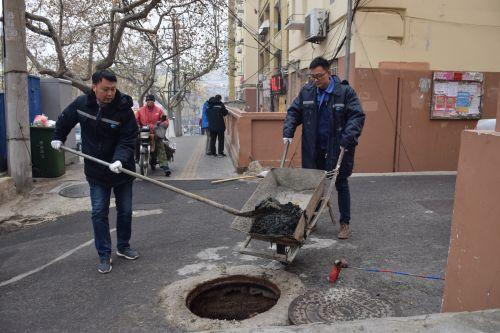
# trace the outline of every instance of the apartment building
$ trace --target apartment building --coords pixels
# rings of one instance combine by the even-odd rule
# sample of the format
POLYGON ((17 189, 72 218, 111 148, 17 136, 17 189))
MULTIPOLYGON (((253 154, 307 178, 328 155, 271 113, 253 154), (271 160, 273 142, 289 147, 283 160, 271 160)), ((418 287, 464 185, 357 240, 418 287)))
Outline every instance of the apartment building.
MULTIPOLYGON (((357 171, 375 172, 437 170, 456 170, 461 130, 475 127, 478 118, 494 118, 499 105, 500 73, 500 2, 496 0, 480 0, 472 2, 465 0, 353 0, 352 40, 350 46, 349 82, 356 90, 367 115, 365 128, 356 157, 357 171)), ((345 79, 345 47, 347 0, 259 0, 258 5, 258 21, 255 27, 258 33, 258 100, 261 111, 285 111, 307 80, 308 65, 313 58, 322 56, 332 61, 332 72, 345 79)))

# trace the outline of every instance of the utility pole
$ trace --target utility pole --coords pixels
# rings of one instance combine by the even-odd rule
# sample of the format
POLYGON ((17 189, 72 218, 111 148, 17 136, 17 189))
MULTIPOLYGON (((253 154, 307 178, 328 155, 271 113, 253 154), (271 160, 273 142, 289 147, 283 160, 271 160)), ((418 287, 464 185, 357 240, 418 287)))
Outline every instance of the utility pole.
POLYGON ((8 172, 14 181, 18 193, 28 192, 32 185, 31 155, 30 148, 30 136, 28 102, 28 78, 26 58, 25 8, 25 0, 3 0, 4 57, 4 70, 6 118, 8 172))
POLYGON ((178 54, 178 34, 179 24, 178 19, 175 15, 173 18, 173 54, 175 54, 173 67, 173 90, 174 102, 176 105, 173 110, 175 115, 174 124, 175 136, 182 136, 183 133, 182 128, 182 103, 177 103, 177 97, 175 97, 179 91, 180 87, 180 57, 178 54))
POLYGON ((235 69, 235 20, 234 13, 236 12, 235 7, 235 0, 228 0, 228 74, 229 95, 228 97, 230 101, 235 100, 235 79, 234 75, 235 69))
POLYGON ((345 75, 344 79, 349 80, 350 58, 351 35, 351 29, 353 13, 352 12, 352 0, 348 0, 347 17, 346 41, 345 56, 345 75))

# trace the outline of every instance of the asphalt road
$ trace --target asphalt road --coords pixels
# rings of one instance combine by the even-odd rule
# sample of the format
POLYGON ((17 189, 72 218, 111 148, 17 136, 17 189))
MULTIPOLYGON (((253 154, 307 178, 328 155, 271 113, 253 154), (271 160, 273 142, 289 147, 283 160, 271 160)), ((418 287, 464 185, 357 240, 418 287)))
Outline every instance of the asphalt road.
MULTIPOLYGON (((309 289, 330 289, 327 277, 334 258, 346 258, 352 266, 382 268, 423 274, 444 275, 448 250, 455 178, 451 176, 404 176, 400 177, 369 177, 351 178, 353 237, 345 242, 335 239, 336 229, 324 216, 306 244, 292 264, 283 267, 267 260, 238 255, 237 250, 238 243, 243 241, 245 236, 229 227, 233 219, 230 215, 187 198, 162 190, 143 182, 135 182, 134 210, 138 216, 134 217, 132 245, 142 254, 137 261, 127 261, 113 256, 113 271, 105 276, 96 272, 97 256, 93 244, 88 244, 93 237, 88 211, 61 217, 55 222, 42 224, 0 237, 0 327, 2 332, 74 332, 79 331, 137 332, 178 331, 167 323, 159 305, 159 292, 166 285, 222 264, 231 265, 250 264, 285 270, 297 274, 309 289), (35 269, 41 269, 23 279, 21 275, 35 269), (15 283, 8 280, 21 277, 15 283), (50 263, 62 255, 66 257, 50 263)), ((407 316, 439 312, 444 282, 346 269, 336 285, 366 290, 375 297, 381 297, 392 304, 397 316, 407 316)), ((207 180, 179 181, 170 183, 239 209, 253 192, 258 183, 241 181, 212 186, 207 180)), ((115 212, 113 208, 109 217, 114 228, 115 212)))

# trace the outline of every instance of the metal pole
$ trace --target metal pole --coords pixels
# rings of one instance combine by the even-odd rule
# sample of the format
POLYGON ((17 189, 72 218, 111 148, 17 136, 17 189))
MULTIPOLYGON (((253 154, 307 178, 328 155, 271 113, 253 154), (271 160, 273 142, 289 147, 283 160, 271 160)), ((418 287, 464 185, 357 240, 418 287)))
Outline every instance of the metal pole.
MULTIPOLYGON (((174 192, 182 195, 225 211, 231 214, 236 216, 249 217, 253 217, 260 214, 258 210, 250 211, 240 211, 233 208, 187 191, 159 181, 142 175, 124 168, 118 169, 123 173, 167 189, 174 192)), ((110 163, 96 158, 94 157, 75 150, 68 147, 62 146, 61 149, 65 151, 69 152, 82 157, 86 159, 105 166, 109 167, 110 163)))
POLYGON ((7 157, 9 174, 13 179, 18 193, 26 192, 31 188, 32 182, 29 117, 28 106, 28 78, 26 58, 25 10, 25 4, 24 0, 8 1, 3 1, 4 35, 4 67, 6 119, 7 145, 8 154, 7 157))
POLYGON ((351 35, 352 15, 352 0, 348 0, 347 17, 346 41, 345 54, 345 80, 349 80, 350 58, 351 35))

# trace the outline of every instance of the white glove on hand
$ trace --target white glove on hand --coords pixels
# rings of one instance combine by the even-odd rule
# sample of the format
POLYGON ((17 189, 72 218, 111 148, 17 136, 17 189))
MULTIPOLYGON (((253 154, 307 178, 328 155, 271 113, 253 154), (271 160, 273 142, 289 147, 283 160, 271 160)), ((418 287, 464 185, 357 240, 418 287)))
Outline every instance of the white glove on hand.
POLYGON ((109 169, 113 172, 118 174, 119 173, 121 172, 120 168, 122 168, 122 165, 121 161, 116 161, 109 165, 109 169))
POLYGON ((286 146, 287 143, 290 144, 292 143, 292 138, 283 138, 283 142, 286 146))
POLYGON ((51 147, 54 149, 58 151, 60 151, 62 144, 63 144, 62 141, 58 140, 55 140, 51 141, 51 147))

